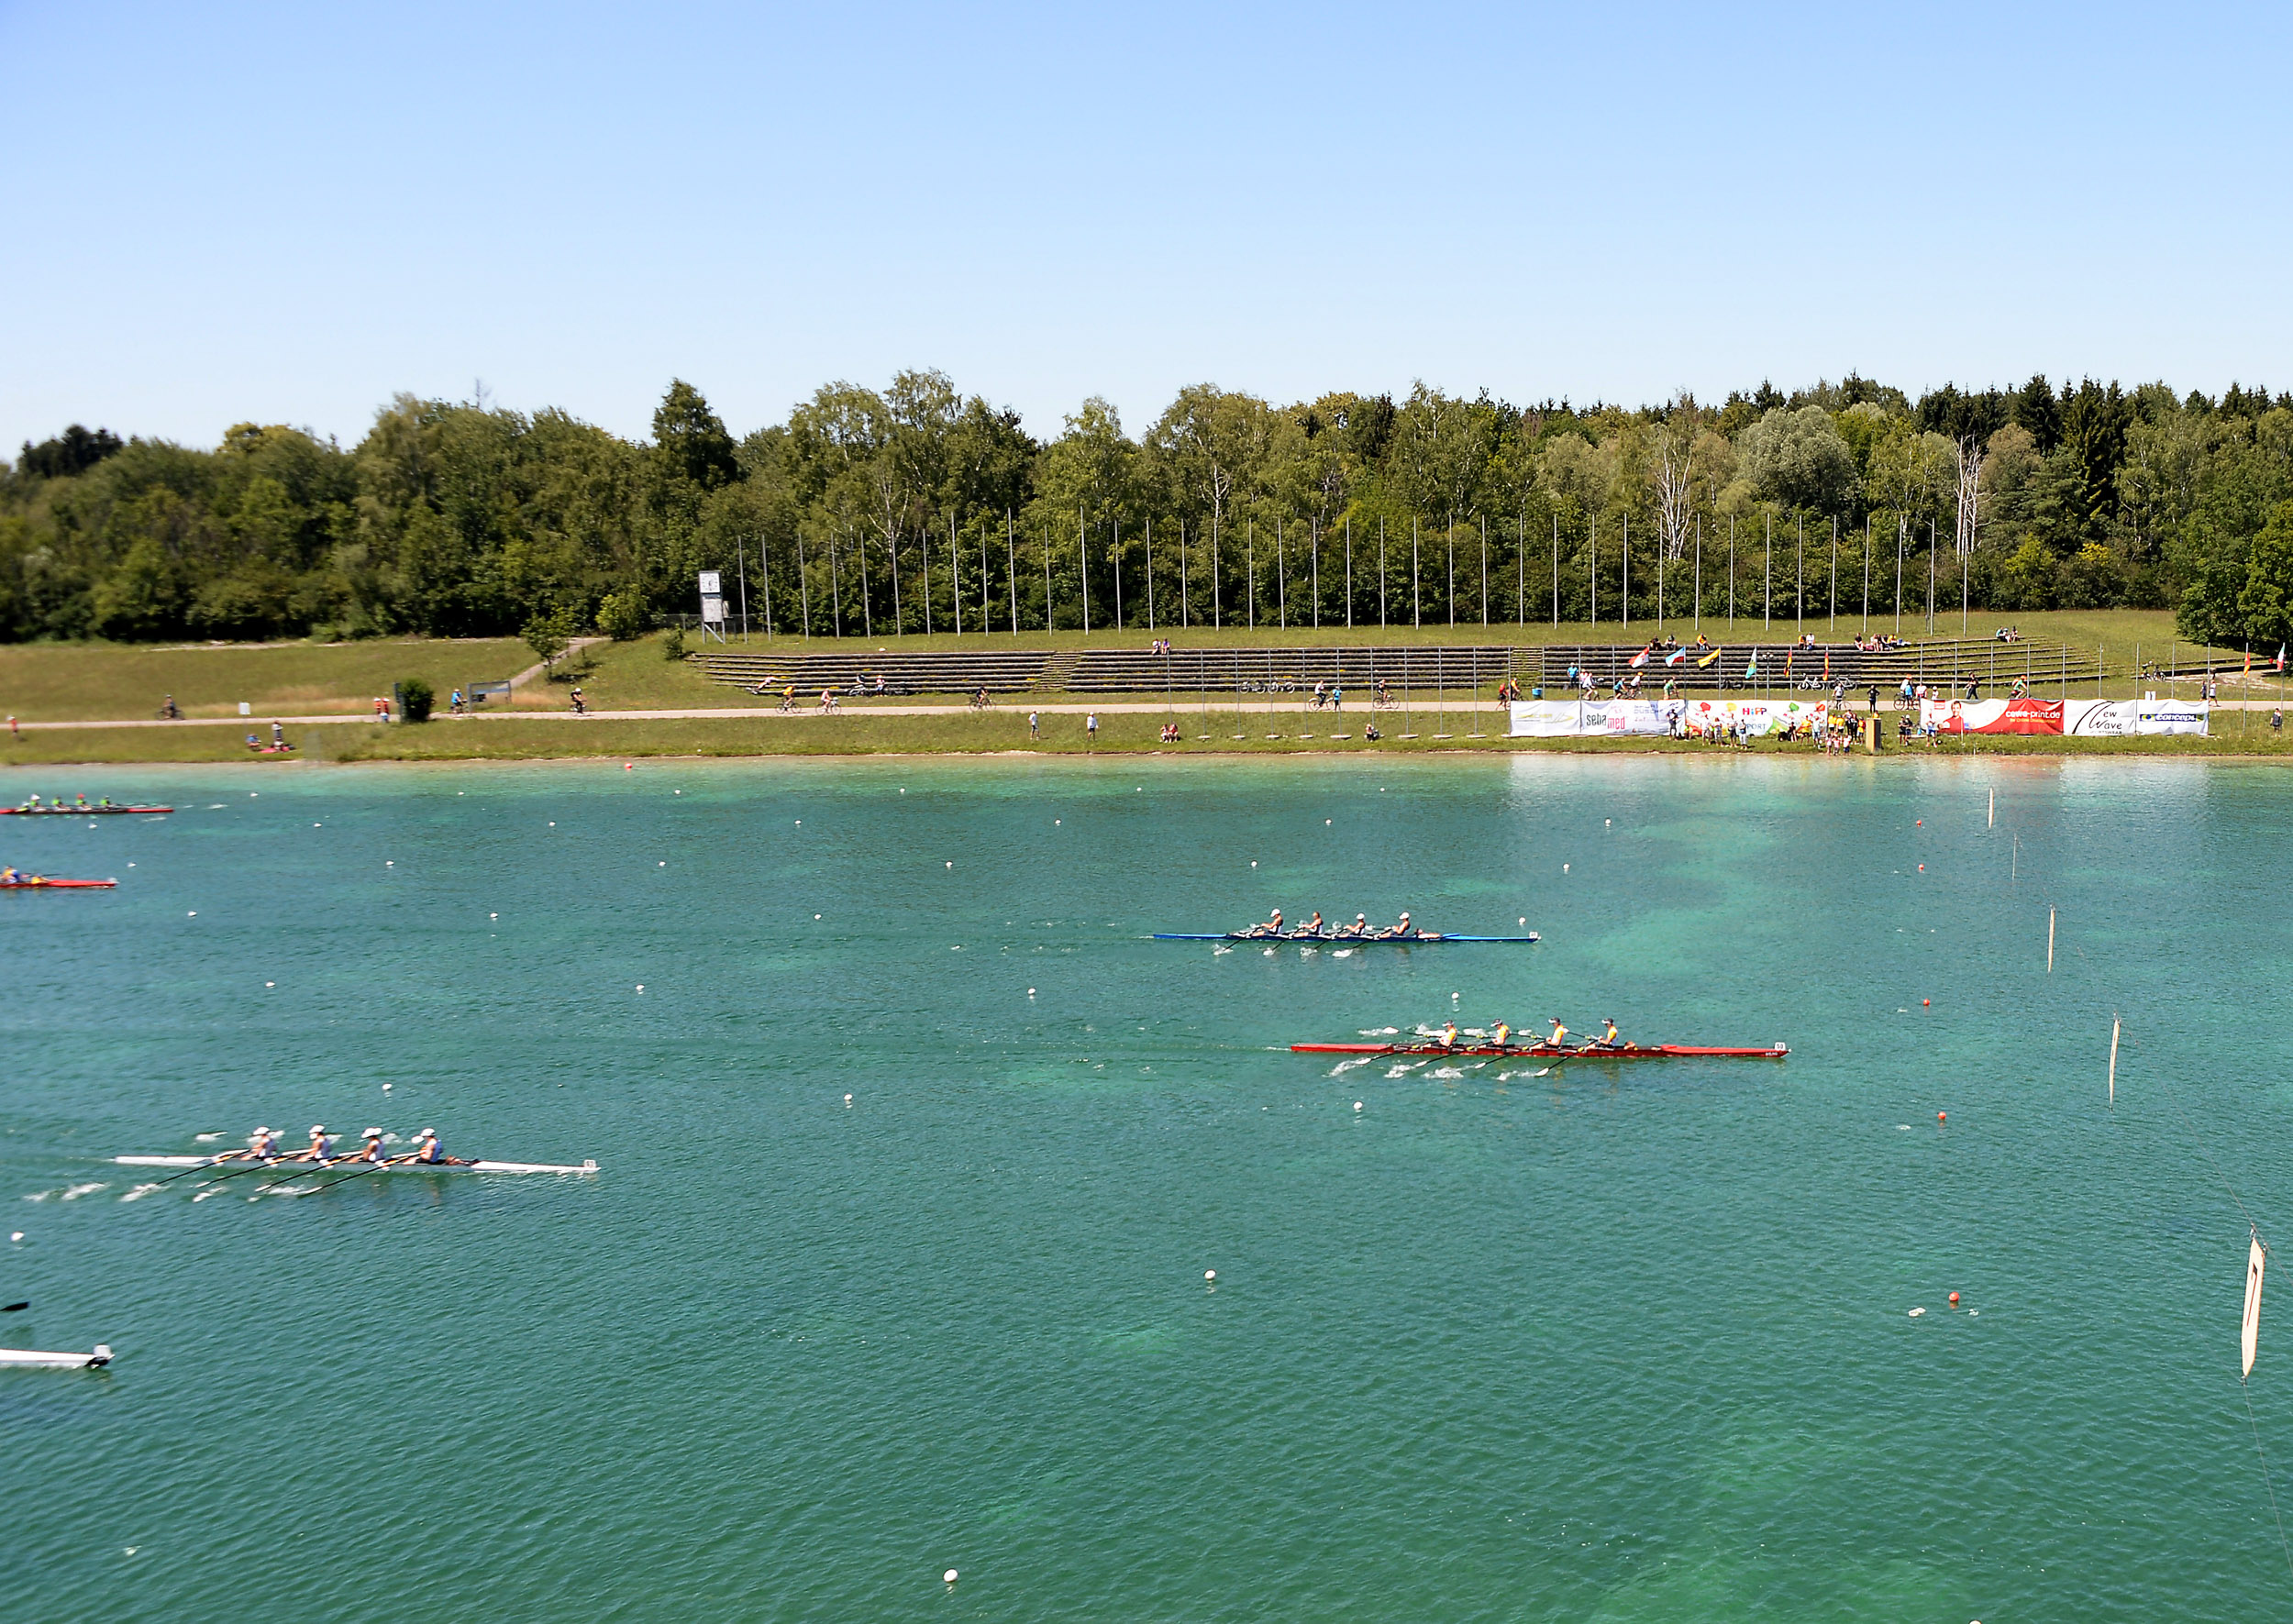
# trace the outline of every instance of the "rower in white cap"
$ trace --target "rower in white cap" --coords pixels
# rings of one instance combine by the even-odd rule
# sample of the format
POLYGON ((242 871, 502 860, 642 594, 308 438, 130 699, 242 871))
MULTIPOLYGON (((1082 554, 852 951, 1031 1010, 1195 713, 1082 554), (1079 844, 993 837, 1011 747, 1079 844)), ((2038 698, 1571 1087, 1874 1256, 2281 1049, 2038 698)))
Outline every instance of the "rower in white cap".
POLYGON ((332 1161, 332 1142, 324 1125, 315 1125, 311 1130, 311 1144, 305 1152, 300 1154, 294 1159, 314 1161, 324 1165, 332 1161))
POLYGON ((267 1161, 275 1160, 279 1154, 277 1133, 268 1126, 260 1126, 249 1138, 248 1152, 243 1154, 247 1159, 267 1161))
POLYGON ((389 1160, 383 1150, 383 1130, 378 1127, 371 1127, 361 1132, 362 1145, 359 1154, 352 1159, 357 1161, 379 1164, 389 1160))
POLYGON ((452 1157, 444 1154, 441 1141, 435 1128, 424 1127, 417 1137, 416 1149, 411 1159, 417 1165, 435 1166, 473 1166, 468 1159, 452 1157))

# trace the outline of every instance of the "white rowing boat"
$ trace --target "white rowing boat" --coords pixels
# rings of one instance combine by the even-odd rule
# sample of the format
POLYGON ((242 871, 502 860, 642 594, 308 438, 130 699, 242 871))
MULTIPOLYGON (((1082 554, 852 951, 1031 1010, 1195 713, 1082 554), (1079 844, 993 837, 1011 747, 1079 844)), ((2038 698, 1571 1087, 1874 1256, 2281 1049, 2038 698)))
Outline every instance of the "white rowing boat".
POLYGON ((0 1367, 77 1369, 103 1367, 113 1359, 113 1350, 106 1344, 97 1344, 92 1353, 58 1353, 20 1350, 0 1349, 0 1367))
MULTIPOLYGON (((371 1167, 370 1164, 354 1157, 336 1157, 323 1164, 296 1159, 282 1159, 267 1164, 251 1163, 246 1156, 172 1155, 121 1155, 114 1158, 116 1165, 190 1169, 203 1166, 264 1167, 280 1172, 349 1173, 371 1167)), ((578 1166, 483 1160, 462 1163, 425 1164, 412 1161, 393 1162, 371 1170, 387 1172, 530 1174, 582 1175, 599 1172, 597 1161, 590 1158, 578 1166)))

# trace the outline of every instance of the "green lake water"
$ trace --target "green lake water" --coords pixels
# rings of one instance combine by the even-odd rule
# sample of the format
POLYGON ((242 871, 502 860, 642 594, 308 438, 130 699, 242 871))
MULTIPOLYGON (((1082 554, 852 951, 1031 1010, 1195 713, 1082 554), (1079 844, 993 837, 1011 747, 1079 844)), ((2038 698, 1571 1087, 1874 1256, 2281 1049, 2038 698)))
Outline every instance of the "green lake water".
POLYGON ((2278 768, 2128 761, 1901 763, 1537 757, 1446 763, 604 763, 419 768, 61 769, 0 775, 0 799, 72 790, 172 801, 170 819, 0 823, 0 862, 122 880, 116 892, 0 895, 0 1237, 1 1342, 119 1350, 106 1372, 0 1372, 0 1617, 10 1620, 908 1619, 2125 1619, 2281 1617, 2292 1590, 2254 1434, 2292 1499, 2293 1295, 2272 1295, 2246 1409, 2236 1370, 2247 1207, 2267 1235, 2291 1239, 2286 853, 2293 780, 2278 768), (603 1165, 595 1178, 377 1176, 308 1197, 185 1178, 148 1193, 106 1158, 326 1124, 439 1129, 458 1154, 603 1165), (1642 1041, 1792 1045, 1788 1062, 1344 1070, 1285 1045, 1448 1016, 1618 1022, 1642 1041), (1265 952, 1143 938, 1247 922, 1275 904, 1485 933, 1538 928, 1541 945, 1265 952), (2111 1012, 2126 1022, 2114 1112, 2104 1097, 2111 1012))

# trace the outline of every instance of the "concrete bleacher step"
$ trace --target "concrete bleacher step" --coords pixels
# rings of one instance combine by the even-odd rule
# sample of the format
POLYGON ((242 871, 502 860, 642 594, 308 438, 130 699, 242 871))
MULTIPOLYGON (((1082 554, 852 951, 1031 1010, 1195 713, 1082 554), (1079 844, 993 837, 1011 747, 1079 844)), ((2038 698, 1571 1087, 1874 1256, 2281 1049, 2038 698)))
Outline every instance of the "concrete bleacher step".
POLYGON ((1068 691, 1078 668, 1084 657, 1081 651, 1061 651, 1049 654, 1030 686, 1037 691, 1068 691))

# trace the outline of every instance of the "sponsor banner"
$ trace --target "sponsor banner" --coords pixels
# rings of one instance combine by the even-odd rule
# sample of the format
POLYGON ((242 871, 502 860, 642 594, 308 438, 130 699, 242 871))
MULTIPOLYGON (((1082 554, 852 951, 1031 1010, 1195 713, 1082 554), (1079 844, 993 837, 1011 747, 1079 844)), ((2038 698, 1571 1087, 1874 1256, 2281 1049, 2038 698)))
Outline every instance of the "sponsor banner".
POLYGON ((1819 700, 1611 700, 1514 702, 1511 706, 1511 733, 1514 736, 1668 735, 1677 730, 1689 736, 1702 736, 1709 732, 1733 733, 1740 720, 1750 735, 1760 737, 1786 727, 1821 724, 1828 717, 1829 702, 1819 700))
POLYGON ((2209 733, 2209 708, 2204 702, 2149 700, 2121 702, 2077 700, 2066 702, 2022 699, 1981 701, 1932 700, 1921 702, 1921 724, 1934 733, 2092 736, 2175 734, 2203 735, 2209 733))
POLYGON ((1968 733, 2059 735, 2065 732, 2064 703, 2026 698, 1972 702, 1955 699, 1922 701, 1921 724, 1933 732, 1944 734, 1968 733))
POLYGON ((2077 736, 2122 736, 2132 735, 2207 735, 2210 732, 2209 706, 2201 702, 2145 700, 2123 702, 2076 701, 2068 704, 2066 732, 2077 736))

